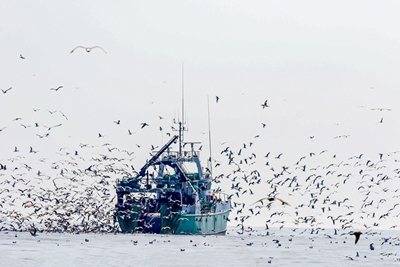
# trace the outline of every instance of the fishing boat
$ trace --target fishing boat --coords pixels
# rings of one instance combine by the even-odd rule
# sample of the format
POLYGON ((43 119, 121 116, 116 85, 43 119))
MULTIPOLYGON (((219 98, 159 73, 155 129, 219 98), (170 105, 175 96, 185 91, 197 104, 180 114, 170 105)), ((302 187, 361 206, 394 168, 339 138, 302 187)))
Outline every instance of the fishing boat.
POLYGON ((210 168, 203 168, 200 161, 200 150, 195 148, 199 146, 199 142, 183 142, 183 126, 179 121, 179 134, 174 136, 144 164, 140 171, 116 181, 117 202, 116 207, 116 217, 122 232, 127 233, 183 234, 224 234, 227 229, 227 223, 231 207, 230 197, 226 194, 212 189, 213 179, 210 168), (178 150, 172 149, 177 144, 178 150))

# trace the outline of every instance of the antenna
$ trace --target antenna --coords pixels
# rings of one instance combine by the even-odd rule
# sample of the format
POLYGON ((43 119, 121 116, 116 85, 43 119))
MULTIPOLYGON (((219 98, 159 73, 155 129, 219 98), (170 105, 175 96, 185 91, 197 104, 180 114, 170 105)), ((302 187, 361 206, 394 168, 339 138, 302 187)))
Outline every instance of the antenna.
POLYGON ((174 129, 172 130, 175 131, 179 131, 179 154, 180 158, 182 156, 182 152, 183 134, 187 129, 188 128, 183 125, 185 125, 185 121, 184 104, 184 65, 182 61, 182 103, 182 117, 180 121, 179 118, 179 111, 178 114, 178 120, 177 122, 174 118, 173 122, 174 124, 178 124, 179 126, 178 130, 174 129))
POLYGON ((210 156, 208 161, 209 165, 210 172, 212 173, 212 157, 211 140, 211 134, 210 121, 210 117, 209 100, 209 95, 207 95, 207 99, 208 113, 208 126, 209 134, 208 132, 209 138, 209 154, 210 156))
MULTIPOLYGON (((182 123, 184 123, 184 64, 182 61, 182 123)), ((182 136, 183 138, 183 134, 182 132, 182 136)))
POLYGON ((182 101, 182 119, 179 123, 179 156, 182 156, 182 144, 183 138, 184 126, 184 64, 182 61, 182 101))

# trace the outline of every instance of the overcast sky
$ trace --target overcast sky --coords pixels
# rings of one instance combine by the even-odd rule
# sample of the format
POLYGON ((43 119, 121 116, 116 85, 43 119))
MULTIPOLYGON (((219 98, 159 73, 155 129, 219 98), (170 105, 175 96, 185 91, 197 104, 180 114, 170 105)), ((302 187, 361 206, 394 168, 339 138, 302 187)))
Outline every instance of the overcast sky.
POLYGON ((259 164, 264 165, 262 156, 271 151, 275 155, 283 153, 294 160, 311 152, 326 150, 343 155, 343 159, 363 153, 374 155, 398 150, 400 129, 398 101, 400 94, 400 32, 398 20, 400 2, 394 1, 64 1, 0 1, 0 88, 8 91, 0 94, 0 129, 7 127, 0 132, 0 151, 2 158, 12 157, 15 146, 28 152, 30 145, 42 151, 56 151, 65 146, 77 151, 81 142, 99 146, 105 142, 136 153, 136 164, 143 164, 151 145, 160 146, 168 140, 173 119, 181 115, 182 73, 184 77, 185 112, 189 131, 186 135, 187 141, 204 141, 204 153, 208 154, 207 95, 210 107, 213 158, 225 162, 220 152, 228 146, 236 152, 246 143, 255 142, 252 152, 259 154, 259 164), (107 53, 94 48, 89 54, 82 49, 70 50, 78 46, 101 46, 107 53), (261 106, 266 99, 269 106, 264 110, 261 106), (51 133, 47 139, 37 136, 51 133), (64 86, 57 91, 49 89, 64 86), (144 122, 150 125, 141 129, 144 122))

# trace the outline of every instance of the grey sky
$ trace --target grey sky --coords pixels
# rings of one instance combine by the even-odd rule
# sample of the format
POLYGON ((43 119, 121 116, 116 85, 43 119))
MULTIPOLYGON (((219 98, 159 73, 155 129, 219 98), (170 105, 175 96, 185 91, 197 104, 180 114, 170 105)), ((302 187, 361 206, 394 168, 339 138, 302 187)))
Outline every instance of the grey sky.
POLYGON ((219 144, 226 141, 235 151, 259 135, 254 151, 260 156, 272 151, 276 154, 283 152, 296 159, 305 154, 326 149, 343 154, 344 158, 359 153, 391 152, 399 149, 397 140, 400 129, 398 103, 400 92, 400 32, 398 20, 400 5, 399 1, 62 1, 4 1, 0 2, 0 89, 13 88, 5 94, 0 93, 0 128, 7 127, 2 133, 0 151, 3 158, 11 157, 15 146, 27 149, 33 144, 43 150, 54 151, 66 145, 75 151, 81 142, 97 145, 107 142, 125 149, 137 151, 137 164, 142 165, 151 144, 160 145, 168 139, 165 133, 170 130, 171 123, 181 112, 182 61, 184 63, 185 109, 189 126, 188 139, 207 142, 207 120, 207 94, 210 100, 213 155, 221 161, 220 151, 225 148, 219 144), (78 45, 103 47, 108 53, 97 50, 87 53, 83 50, 70 51, 78 45), (45 141, 35 135, 47 133, 44 126, 49 127, 63 122, 62 127, 51 129, 51 138, 45 141), (17 117, 23 118, 22 123, 33 126, 24 132, 19 122, 12 121, 17 117), (262 110, 261 105, 267 98, 270 107, 262 110), (68 121, 59 112, 51 115, 49 111, 58 110, 67 115, 68 121), (141 122, 147 122, 150 126, 140 130, 141 122), (349 139, 336 139, 339 135, 350 135, 349 139), (49 89, 61 85, 62 89, 56 92, 49 89), (372 108, 388 108, 392 111, 379 111, 372 108), (35 121, 41 125, 40 129, 33 129, 35 121), (113 121, 120 119, 122 123, 117 126, 113 121), (142 144, 143 150, 138 150, 136 144, 142 144), (216 94, 220 97, 219 103, 215 103, 216 94), (99 140, 98 133, 106 137, 99 140), (33 108, 42 109, 34 113, 33 108), (135 133, 130 136, 128 130, 135 133))

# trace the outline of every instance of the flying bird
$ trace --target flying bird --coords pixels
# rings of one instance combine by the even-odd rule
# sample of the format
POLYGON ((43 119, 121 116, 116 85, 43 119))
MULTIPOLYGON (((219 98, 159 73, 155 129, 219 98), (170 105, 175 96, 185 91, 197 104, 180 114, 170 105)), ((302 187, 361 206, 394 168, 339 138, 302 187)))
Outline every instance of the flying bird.
POLYGON ((360 237, 360 235, 363 233, 359 231, 355 232, 351 232, 350 234, 355 236, 355 243, 356 245, 360 237))
POLYGON ((258 202, 261 202, 263 205, 263 200, 267 199, 268 201, 272 201, 279 200, 282 204, 283 205, 289 205, 289 206, 291 205, 287 202, 279 198, 275 197, 267 197, 260 199, 255 202, 256 203, 250 204, 253 205, 258 202))
POLYGON ((216 100, 216 103, 218 103, 219 99, 219 97, 217 96, 215 96, 216 100))
POLYGON ((36 236, 37 230, 35 226, 34 225, 33 223, 30 228, 29 226, 29 229, 28 229, 30 233, 32 236, 36 236))
POLYGON ((268 100, 264 100, 266 101, 261 105, 263 109, 267 107, 269 107, 267 103, 268 100))
POLYGON ((150 126, 146 123, 141 123, 141 129, 145 127, 146 126, 150 126))
POLYGON ((49 90, 53 90, 57 91, 62 88, 63 88, 63 86, 59 86, 56 88, 52 88, 49 90))
POLYGON ((68 118, 63 112, 59 111, 62 115, 63 116, 64 116, 67 121, 68 119, 68 118))
POLYGON ((12 89, 12 87, 9 88, 5 90, 1 89, 1 90, 3 93, 7 93, 8 91, 12 89))
POLYGON ((87 47, 82 46, 78 46, 74 48, 70 53, 73 53, 76 49, 81 48, 85 49, 87 53, 88 52, 91 52, 92 49, 97 48, 101 49, 104 53, 107 53, 103 48, 99 46, 87 47))
POLYGON ((20 58, 23 59, 25 59, 25 57, 21 54, 20 53, 20 58))
POLYGON ((58 127, 62 125, 62 123, 58 124, 50 127, 43 125, 46 129, 47 127, 49 131, 50 130, 53 128, 58 127))
POLYGON ((391 109, 385 108, 373 108, 370 110, 377 110, 381 111, 386 110, 387 111, 391 111, 391 109))

